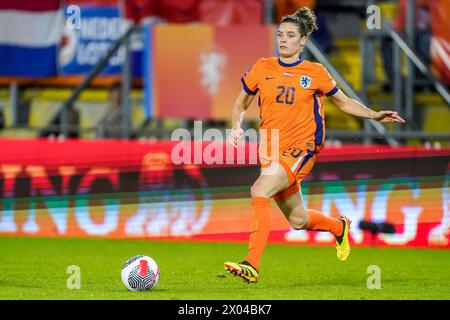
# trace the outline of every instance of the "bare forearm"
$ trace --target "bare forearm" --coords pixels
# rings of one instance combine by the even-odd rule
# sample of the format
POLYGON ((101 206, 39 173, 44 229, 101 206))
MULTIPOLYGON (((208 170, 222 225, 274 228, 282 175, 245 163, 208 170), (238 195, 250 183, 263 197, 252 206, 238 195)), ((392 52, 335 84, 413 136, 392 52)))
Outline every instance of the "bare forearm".
POLYGON ((232 117, 232 128, 240 128, 245 115, 246 110, 245 107, 239 104, 235 104, 233 108, 232 117))
POLYGON ((330 97, 336 105, 343 111, 348 114, 358 117, 374 120, 380 122, 388 122, 405 123, 404 119, 398 115, 396 111, 386 110, 379 111, 377 112, 368 108, 362 104, 357 101, 346 96, 342 91, 338 90, 339 91, 330 97))
POLYGON ((346 113, 357 117, 369 119, 374 119, 375 115, 376 112, 365 106, 359 102, 353 99, 347 97, 346 101, 339 106, 342 111, 346 113))
POLYGON ((242 88, 234 104, 232 111, 232 128, 240 128, 245 115, 245 113, 250 104, 253 99, 254 96, 248 95, 242 88))
POLYGON ((228 140, 236 149, 238 146, 238 142, 241 137, 243 133, 241 126, 245 113, 251 102, 254 96, 247 94, 242 88, 234 104, 232 111, 232 129, 230 135, 228 136, 228 140))

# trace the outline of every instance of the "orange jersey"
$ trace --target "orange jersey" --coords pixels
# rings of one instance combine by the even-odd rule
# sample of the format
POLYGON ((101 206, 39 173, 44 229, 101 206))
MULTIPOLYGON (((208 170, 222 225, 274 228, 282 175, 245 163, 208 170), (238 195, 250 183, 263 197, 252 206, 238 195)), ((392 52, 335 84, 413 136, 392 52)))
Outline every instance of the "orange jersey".
POLYGON ((269 157, 270 155, 271 136, 270 130, 279 129, 279 152, 284 152, 298 148, 316 153, 323 148, 325 137, 324 108, 324 95, 329 96, 335 94, 338 90, 336 83, 331 77, 325 67, 321 64, 300 59, 295 63, 287 64, 275 57, 259 59, 247 72, 241 80, 245 91, 253 96, 259 92, 258 102, 260 109, 260 129, 267 129, 267 139, 264 139, 261 130, 260 157, 262 148, 267 148, 269 157))

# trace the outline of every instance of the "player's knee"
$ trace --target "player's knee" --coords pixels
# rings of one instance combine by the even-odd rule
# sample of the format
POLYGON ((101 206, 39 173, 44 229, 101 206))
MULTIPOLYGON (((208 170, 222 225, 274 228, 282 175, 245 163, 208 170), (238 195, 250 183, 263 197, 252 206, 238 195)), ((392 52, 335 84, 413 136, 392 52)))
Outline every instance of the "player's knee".
POLYGON ((257 197, 263 197, 270 198, 266 189, 261 183, 255 182, 251 187, 250 189, 251 195, 252 198, 257 197))
POLYGON ((289 222, 291 226, 294 230, 302 230, 306 228, 307 223, 306 219, 300 218, 298 218, 293 221, 289 221, 289 222))
MULTIPOLYGON (((305 213, 304 215, 301 211, 298 215, 294 215, 289 218, 289 222, 291 227, 295 230, 301 230, 306 228, 307 224, 307 217, 305 213)), ((304 210, 300 209, 298 210, 302 210, 302 211, 304 210)))

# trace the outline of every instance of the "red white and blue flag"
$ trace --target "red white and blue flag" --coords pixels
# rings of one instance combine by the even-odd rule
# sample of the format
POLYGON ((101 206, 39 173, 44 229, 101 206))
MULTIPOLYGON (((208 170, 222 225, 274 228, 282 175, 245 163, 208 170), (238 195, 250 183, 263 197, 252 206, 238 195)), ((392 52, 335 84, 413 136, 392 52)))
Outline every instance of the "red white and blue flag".
POLYGON ((17 76, 34 77, 51 76, 57 74, 57 62, 58 50, 64 25, 64 17, 62 1, 58 0, 0 0, 0 76, 17 76))

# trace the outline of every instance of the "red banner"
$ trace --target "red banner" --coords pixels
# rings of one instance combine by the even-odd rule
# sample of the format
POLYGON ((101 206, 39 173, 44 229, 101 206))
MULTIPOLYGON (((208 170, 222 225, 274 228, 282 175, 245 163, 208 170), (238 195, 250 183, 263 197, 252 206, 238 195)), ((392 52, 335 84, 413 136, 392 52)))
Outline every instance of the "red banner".
MULTIPOLYGON (((174 164, 174 151, 180 143, 171 141, 144 143, 129 141, 80 141, 14 140, 0 140, 0 234, 28 236, 70 236, 122 238, 159 238, 199 240, 230 240, 247 241, 252 217, 249 195, 249 188, 260 172, 257 164, 237 164, 238 154, 229 157, 235 164, 226 162, 227 147, 221 145, 223 163, 207 164, 207 153, 212 144, 192 145, 191 153, 200 152, 200 156, 192 155, 186 163, 174 164)), ((432 150, 413 148, 391 148, 384 146, 345 146, 338 148, 326 148, 319 156, 319 162, 301 186, 307 206, 321 211, 331 216, 348 215, 353 222, 350 232, 351 242, 356 245, 421 246, 450 247, 448 240, 450 224, 450 149, 432 150), (392 234, 372 234, 358 227, 361 221, 392 224, 396 231, 392 234)), ((334 244, 331 234, 291 230, 283 215, 272 202, 272 242, 289 243, 334 244)), ((247 160, 256 149, 254 145, 247 145, 243 153, 247 160)))

